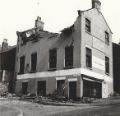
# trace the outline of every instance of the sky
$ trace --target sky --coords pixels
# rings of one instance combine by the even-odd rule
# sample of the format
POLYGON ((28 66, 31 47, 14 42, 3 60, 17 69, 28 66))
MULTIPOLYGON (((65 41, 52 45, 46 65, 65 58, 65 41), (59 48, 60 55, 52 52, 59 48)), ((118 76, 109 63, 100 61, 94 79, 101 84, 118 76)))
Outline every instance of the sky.
MULTIPOLYGON (((35 19, 36 21, 37 16, 40 16, 45 24, 44 25, 44 29, 51 32, 60 32, 60 30, 73 24, 77 17, 78 16, 77 11, 80 10, 85 10, 91 8, 91 0, 0 0, 0 45, 3 40, 4 39, 8 39, 8 43, 11 45, 15 45, 17 41, 17 38, 16 31, 23 31, 34 27, 35 19)), ((101 10, 113 33, 113 42, 119 42, 120 38, 120 28, 119 30, 120 24, 120 0, 100 0, 101 2, 101 10)))

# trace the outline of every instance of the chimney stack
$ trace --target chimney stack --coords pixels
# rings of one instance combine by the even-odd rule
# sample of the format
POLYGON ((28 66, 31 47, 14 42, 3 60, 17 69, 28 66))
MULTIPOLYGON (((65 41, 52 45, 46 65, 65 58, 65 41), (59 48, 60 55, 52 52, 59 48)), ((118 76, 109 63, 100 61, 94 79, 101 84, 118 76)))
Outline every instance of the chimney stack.
POLYGON ((7 39, 3 39, 2 45, 2 49, 1 50, 3 51, 9 48, 8 47, 7 39))
POLYGON ((40 29, 41 30, 45 29, 44 28, 44 22, 41 21, 41 16, 40 18, 38 15, 37 20, 35 20, 35 27, 40 29))
POLYGON ((92 0, 92 8, 95 8, 99 10, 100 12, 101 10, 101 2, 98 0, 92 0))

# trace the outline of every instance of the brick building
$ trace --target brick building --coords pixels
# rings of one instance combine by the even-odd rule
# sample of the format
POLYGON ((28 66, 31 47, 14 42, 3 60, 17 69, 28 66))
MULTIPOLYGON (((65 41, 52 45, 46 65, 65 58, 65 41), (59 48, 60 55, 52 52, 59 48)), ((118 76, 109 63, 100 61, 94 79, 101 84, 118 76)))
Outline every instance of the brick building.
POLYGON ((29 93, 38 95, 39 94, 44 96, 53 93, 56 89, 59 95, 63 95, 69 98, 77 98, 88 97, 105 98, 109 96, 113 91, 113 82, 112 59, 112 33, 104 17, 101 12, 101 4, 99 0, 92 0, 92 8, 84 11, 78 11, 78 16, 74 24, 69 27, 62 30, 60 34, 55 33, 51 33, 44 30, 44 23, 42 22, 40 17, 38 17, 35 23, 35 28, 22 32, 17 32, 18 38, 18 46, 17 51, 18 49, 17 60, 17 73, 16 94, 20 93, 25 94, 29 93))

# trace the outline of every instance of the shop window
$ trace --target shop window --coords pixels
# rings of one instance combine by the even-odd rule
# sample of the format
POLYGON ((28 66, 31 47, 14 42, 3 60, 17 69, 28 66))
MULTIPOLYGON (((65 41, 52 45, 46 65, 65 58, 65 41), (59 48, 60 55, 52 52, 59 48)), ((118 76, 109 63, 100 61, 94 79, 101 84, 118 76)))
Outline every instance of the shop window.
POLYGON ((25 62, 25 56, 21 56, 23 57, 20 57, 20 69, 19 73, 22 74, 24 74, 25 62))
POLYGON ((73 66, 73 46, 68 46, 70 47, 65 47, 65 68, 72 68, 73 66))
POLYGON ((56 69, 57 59, 57 49, 52 49, 50 50, 49 51, 49 68, 52 69, 56 69))
POLYGON ((36 72, 37 59, 37 53, 33 53, 31 56, 31 72, 36 72))
POLYGON ((107 32, 105 32, 105 43, 108 44, 109 44, 109 33, 107 32))
POLYGON ((109 58, 105 56, 105 72, 108 76, 109 74, 109 58))
POLYGON ((87 48, 86 49, 86 67, 91 69, 92 67, 92 53, 91 49, 87 48))
POLYGON ((89 32, 90 34, 91 30, 91 21, 90 20, 86 18, 85 21, 85 28, 86 32, 89 32))

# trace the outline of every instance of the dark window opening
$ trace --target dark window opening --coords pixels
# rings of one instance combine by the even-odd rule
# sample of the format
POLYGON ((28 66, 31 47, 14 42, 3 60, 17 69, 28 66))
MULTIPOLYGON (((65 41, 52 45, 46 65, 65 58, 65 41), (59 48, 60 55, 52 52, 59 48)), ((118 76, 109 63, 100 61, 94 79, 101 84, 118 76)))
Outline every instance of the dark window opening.
POLYGON ((49 68, 52 69, 56 69, 57 59, 57 49, 51 49, 49 52, 49 68))
POLYGON ((22 94, 27 94, 28 82, 23 82, 22 85, 22 94))
POLYGON ((85 21, 85 29, 87 32, 91 32, 91 21, 90 20, 86 18, 85 21))
POLYGON ((25 56, 21 56, 23 57, 20 57, 20 69, 19 73, 22 74, 24 74, 25 62, 25 56))
POLYGON ((57 92, 59 96, 64 96, 65 84, 65 80, 58 80, 57 83, 57 92))
POLYGON ((37 59, 37 53, 35 53, 31 55, 31 72, 36 72, 37 59))
POLYGON ((109 58, 105 56, 105 73, 109 75, 109 58))
POLYGON ((40 96, 46 96, 46 81, 38 81, 37 88, 37 95, 40 96))
POLYGON ((109 44, 109 33, 107 32, 105 32, 105 43, 108 44, 109 44))
POLYGON ((92 53, 91 49, 87 48, 86 49, 86 67, 91 68, 92 68, 92 53))
POLYGON ((73 66, 73 46, 68 46, 70 47, 65 47, 65 68, 72 68, 73 66))

